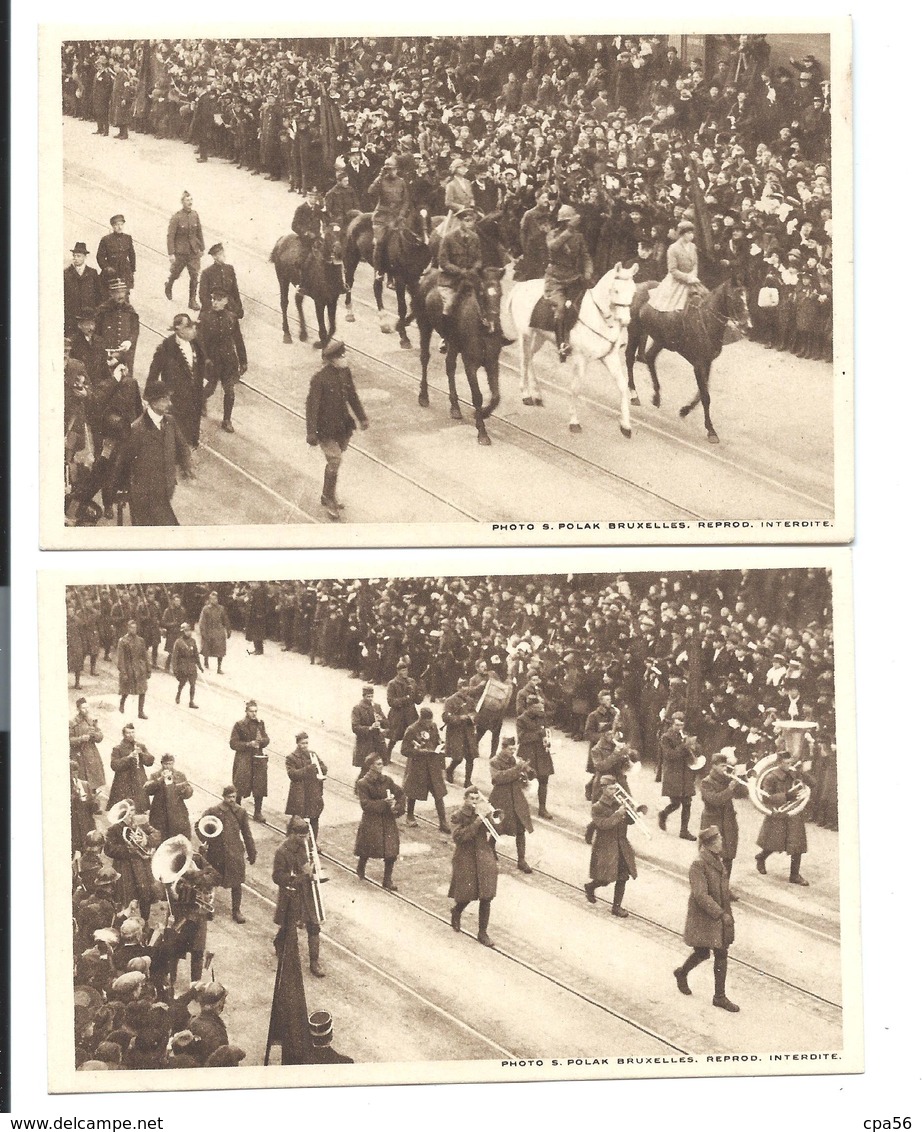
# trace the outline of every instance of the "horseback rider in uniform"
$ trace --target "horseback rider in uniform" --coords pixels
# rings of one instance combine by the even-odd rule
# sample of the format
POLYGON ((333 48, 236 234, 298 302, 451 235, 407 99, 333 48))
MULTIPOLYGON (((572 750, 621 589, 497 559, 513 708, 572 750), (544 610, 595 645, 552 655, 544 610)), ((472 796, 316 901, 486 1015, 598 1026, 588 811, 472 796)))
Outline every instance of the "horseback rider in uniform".
POLYGON ((442 300, 444 317, 448 317, 465 289, 472 289, 479 306, 480 269, 482 265, 482 253, 480 239, 476 229, 477 211, 472 208, 464 208, 457 215, 460 225, 443 237, 440 243, 438 259, 439 271, 437 286, 442 300))
POLYGON ((323 209, 323 203, 321 195, 315 186, 311 186, 307 192, 307 199, 298 206, 294 214, 291 226, 292 230, 299 236, 304 254, 311 254, 315 249, 317 242, 323 239, 326 215, 323 209))
POLYGON ((572 319, 567 317, 579 296, 591 281, 593 270, 592 261, 582 234, 578 231, 579 215, 573 207, 565 204, 559 209, 554 228, 547 235, 549 261, 545 274, 544 296, 554 308, 554 327, 560 361, 565 361, 570 352, 569 333, 572 319))
POLYGON ((376 277, 379 281, 384 276, 383 253, 384 244, 388 232, 401 226, 409 216, 411 206, 409 189, 406 182, 397 172, 397 158, 392 154, 385 160, 382 172, 369 187, 369 195, 376 198, 377 202, 372 214, 372 225, 374 240, 372 262, 376 277))
POLYGON ((704 290, 698 276, 698 261, 697 250, 694 243, 695 227, 692 221, 686 219, 679 222, 677 229, 677 239, 669 247, 667 253, 667 275, 649 294, 648 302, 653 309, 663 312, 679 311, 685 309, 690 297, 698 297, 704 290))

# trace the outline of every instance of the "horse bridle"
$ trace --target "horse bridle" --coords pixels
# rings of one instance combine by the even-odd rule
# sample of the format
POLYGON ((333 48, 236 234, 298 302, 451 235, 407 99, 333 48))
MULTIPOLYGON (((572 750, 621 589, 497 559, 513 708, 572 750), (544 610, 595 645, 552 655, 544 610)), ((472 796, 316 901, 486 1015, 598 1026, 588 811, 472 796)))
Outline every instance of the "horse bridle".
MULTIPOLYGON (((585 322, 578 315, 577 320, 577 324, 583 327, 609 343, 609 348, 600 358, 605 358, 610 353, 618 347, 621 336, 620 334, 613 340, 585 322)), ((608 326, 608 317, 596 300, 591 288, 587 292, 604 323, 608 326)), ((625 309, 630 311, 630 304, 616 304, 615 309, 625 309)), ((622 321, 622 330, 624 325, 622 321)))

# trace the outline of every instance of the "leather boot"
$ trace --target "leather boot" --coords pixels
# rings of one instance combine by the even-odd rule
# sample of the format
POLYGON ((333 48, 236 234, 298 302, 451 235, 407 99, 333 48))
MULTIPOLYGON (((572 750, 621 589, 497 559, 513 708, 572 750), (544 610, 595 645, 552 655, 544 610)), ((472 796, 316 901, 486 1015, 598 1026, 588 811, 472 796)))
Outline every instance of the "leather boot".
POLYGON ((364 880, 366 875, 365 872, 367 861, 367 857, 359 857, 356 871, 358 878, 364 880))
POLYGON ((139 696, 138 709, 138 718, 146 720, 149 717, 144 713, 145 695, 143 694, 139 696))
POLYGON ((189 289, 189 297, 188 306, 190 310, 197 311, 202 310, 196 298, 196 287, 195 283, 190 282, 189 289))
POLYGON ((686 971, 682 967, 675 969, 673 973, 679 990, 683 995, 690 996, 692 992, 688 984, 686 971))
POLYGON ((319 934, 309 934, 308 939, 309 965, 311 974, 319 978, 325 977, 326 973, 320 962, 320 955, 319 934))
POLYGON ((626 879, 622 877, 616 881, 613 899, 611 914, 619 918, 627 918, 629 914, 621 906, 626 886, 626 879))
POLYGON ((394 859, 386 859, 384 865, 384 873, 382 885, 385 890, 392 891, 397 891, 397 887, 393 880, 394 859))
POLYGON ((237 886, 231 889, 232 909, 232 918, 235 923, 242 924, 246 923, 246 920, 241 913, 241 902, 242 894, 240 886, 237 886))
POLYGON ((462 905, 456 903, 452 908, 450 916, 452 930, 459 933, 461 929, 461 916, 463 909, 462 905))
POLYGON ((490 901, 482 900, 479 906, 478 933, 478 942, 487 947, 492 948, 496 946, 487 933, 490 916, 490 901))

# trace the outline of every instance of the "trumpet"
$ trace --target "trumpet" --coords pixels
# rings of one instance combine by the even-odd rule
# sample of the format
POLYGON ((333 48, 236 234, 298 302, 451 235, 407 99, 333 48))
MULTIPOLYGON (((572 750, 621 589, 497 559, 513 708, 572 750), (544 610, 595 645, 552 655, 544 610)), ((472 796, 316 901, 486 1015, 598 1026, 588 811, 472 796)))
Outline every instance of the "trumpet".
POLYGON ((623 807, 632 821, 649 840, 652 835, 643 817, 648 811, 648 806, 641 804, 637 806, 629 794, 620 784, 615 783, 616 798, 620 806, 623 807))
POLYGON ((162 773, 162 781, 164 786, 169 786, 173 784, 174 778, 172 771, 164 770, 162 773))
POLYGON ((500 835, 495 826, 504 820, 504 814, 502 810, 498 809, 493 809, 488 806, 476 810, 477 815, 485 827, 490 837, 498 842, 500 835))

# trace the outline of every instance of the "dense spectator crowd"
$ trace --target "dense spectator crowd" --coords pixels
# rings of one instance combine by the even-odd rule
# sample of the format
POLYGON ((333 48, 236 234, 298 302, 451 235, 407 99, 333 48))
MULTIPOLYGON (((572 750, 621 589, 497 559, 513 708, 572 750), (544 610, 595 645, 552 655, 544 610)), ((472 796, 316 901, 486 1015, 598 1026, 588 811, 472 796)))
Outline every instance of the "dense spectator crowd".
POLYGON ((551 209, 565 202, 578 208, 597 276, 619 261, 641 260, 643 278, 663 278, 667 247, 682 216, 696 218, 702 282, 712 287, 733 271, 745 280, 757 339, 776 349, 832 360, 832 250, 830 86, 816 57, 775 61, 767 36, 708 36, 707 72, 701 58, 681 59, 665 36, 564 37, 516 36, 450 39, 87 41, 65 43, 61 54, 64 112, 96 122, 98 132, 138 130, 195 143, 202 161, 213 153, 272 180, 287 180, 293 193, 332 185, 335 159, 342 158, 362 207, 371 206, 366 190, 394 150, 416 205, 437 213, 445 209, 444 187, 458 158, 464 158, 481 211, 507 210, 518 222, 547 192, 551 209))
MULTIPOLYGON (((749 766, 774 749, 776 720, 816 721, 810 742, 818 785, 809 814, 822 825, 836 826, 834 658, 830 584, 821 570, 754 570, 711 573, 496 577, 98 587, 72 590, 68 614, 67 642, 70 672, 80 674, 88 657, 93 665, 101 649, 108 655, 133 616, 155 662, 162 641, 169 652, 183 621, 196 622, 212 589, 218 593, 232 629, 243 630, 258 655, 267 639, 373 684, 387 684, 405 658, 411 675, 432 700, 446 700, 483 660, 491 673, 521 691, 536 674, 550 722, 575 739, 583 740, 587 717, 607 689, 622 714, 624 740, 649 765, 658 762, 662 725, 677 709, 686 712, 686 727, 708 756, 730 745, 749 766)), ((202 655, 216 653, 203 639, 202 655)))

